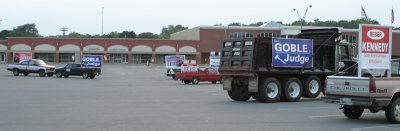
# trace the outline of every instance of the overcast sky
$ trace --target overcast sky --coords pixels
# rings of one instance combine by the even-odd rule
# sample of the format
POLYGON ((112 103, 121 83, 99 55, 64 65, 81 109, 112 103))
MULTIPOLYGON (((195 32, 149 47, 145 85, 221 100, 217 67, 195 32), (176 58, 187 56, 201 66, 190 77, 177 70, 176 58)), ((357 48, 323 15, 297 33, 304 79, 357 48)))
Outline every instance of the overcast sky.
POLYGON ((318 19, 323 21, 328 20, 351 20, 361 18, 361 5, 363 6, 368 16, 372 19, 378 20, 383 25, 390 25, 390 15, 392 6, 395 13, 395 22, 393 26, 400 27, 400 0, 1 0, 0 13, 0 30, 6 29, 10 30, 14 27, 28 23, 35 23, 39 31, 42 36, 55 35, 62 35, 60 30, 63 26, 69 28, 69 32, 78 32, 84 34, 101 34, 101 11, 104 6, 104 34, 114 31, 121 32, 125 30, 133 30, 138 34, 144 32, 151 32, 159 34, 163 26, 181 24, 184 26, 191 28, 201 25, 212 25, 219 23, 226 25, 233 22, 238 22, 247 24, 261 21, 265 22, 270 21, 281 21, 284 23, 290 23, 299 19, 293 8, 297 8, 302 16, 308 5, 312 5, 306 16, 306 21, 311 21, 318 19))

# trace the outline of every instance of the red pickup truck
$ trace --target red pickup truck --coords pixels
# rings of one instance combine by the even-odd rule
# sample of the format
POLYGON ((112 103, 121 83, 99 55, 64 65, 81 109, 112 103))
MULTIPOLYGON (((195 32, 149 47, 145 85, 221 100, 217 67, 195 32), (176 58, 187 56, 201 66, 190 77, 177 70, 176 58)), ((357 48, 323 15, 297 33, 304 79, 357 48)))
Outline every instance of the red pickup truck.
POLYGON ((175 77, 174 79, 178 80, 178 79, 185 83, 186 84, 192 83, 193 84, 197 84, 201 81, 210 81, 214 84, 221 80, 221 76, 219 75, 218 71, 212 68, 203 67, 199 67, 197 71, 193 72, 176 72, 175 77))

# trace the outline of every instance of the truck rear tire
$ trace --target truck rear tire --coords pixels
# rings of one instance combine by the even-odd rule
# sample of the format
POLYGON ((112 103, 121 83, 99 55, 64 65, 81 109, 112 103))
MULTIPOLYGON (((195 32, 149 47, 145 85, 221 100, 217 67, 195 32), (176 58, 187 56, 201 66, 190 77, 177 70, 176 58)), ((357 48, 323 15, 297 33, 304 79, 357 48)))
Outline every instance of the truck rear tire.
POLYGON ((281 96, 281 85, 278 79, 271 77, 269 78, 265 78, 267 79, 262 80, 262 84, 260 85, 258 93, 257 92, 255 99, 256 97, 257 101, 263 102, 272 103, 279 101, 279 97, 281 96))
POLYGON ((15 76, 19 76, 19 72, 20 73, 18 69, 13 69, 13 75, 15 76))
POLYGON ((362 115, 364 111, 364 108, 355 106, 344 106, 343 108, 343 112, 346 117, 350 119, 359 119, 362 115))
POLYGON ((58 71, 60 72, 56 72, 56 76, 57 78, 61 78, 63 76, 62 72, 58 71))
POLYGON ((200 80, 198 80, 200 79, 196 77, 192 79, 192 84, 198 84, 200 80))
POLYGON ((303 92, 303 96, 309 98, 314 98, 318 97, 321 91, 321 82, 319 78, 320 77, 314 76, 311 76, 307 77, 307 78, 303 80, 304 91, 303 92))
POLYGON ((301 81, 297 78, 293 77, 289 78, 284 78, 281 83, 282 85, 282 89, 281 100, 291 102, 296 102, 300 100, 302 92, 302 88, 303 89, 301 81))
POLYGON ((87 72, 83 72, 82 77, 84 79, 88 79, 89 75, 87 72))
POLYGON ((235 101, 246 101, 251 98, 251 93, 249 93, 247 88, 244 86, 240 86, 234 85, 232 82, 232 90, 228 91, 228 94, 231 99, 235 101))
POLYGON ((39 70, 39 76, 41 77, 45 77, 46 75, 44 70, 39 70))
POLYGON ((398 97, 391 102, 391 103, 385 110, 386 119, 391 123, 396 124, 400 123, 400 97, 398 97))

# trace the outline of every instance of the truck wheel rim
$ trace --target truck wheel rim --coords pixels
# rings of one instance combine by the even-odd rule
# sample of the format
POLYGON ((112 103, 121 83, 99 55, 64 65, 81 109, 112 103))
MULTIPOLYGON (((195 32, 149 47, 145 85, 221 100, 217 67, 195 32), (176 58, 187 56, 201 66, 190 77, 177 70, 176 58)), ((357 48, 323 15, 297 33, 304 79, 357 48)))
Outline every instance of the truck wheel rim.
POLYGON ((273 98, 277 97, 278 91, 278 85, 275 83, 270 83, 267 85, 267 89, 266 93, 269 98, 273 98))
POLYGON ((394 109, 394 115, 396 120, 400 121, 400 103, 396 104, 396 105, 394 109))
POLYGON ((315 80, 311 80, 309 84, 309 91, 313 94, 317 93, 319 89, 319 86, 317 81, 315 80))
POLYGON ((300 85, 299 84, 295 82, 291 82, 289 85, 288 92, 289 90, 289 95, 294 98, 298 96, 300 93, 300 85))

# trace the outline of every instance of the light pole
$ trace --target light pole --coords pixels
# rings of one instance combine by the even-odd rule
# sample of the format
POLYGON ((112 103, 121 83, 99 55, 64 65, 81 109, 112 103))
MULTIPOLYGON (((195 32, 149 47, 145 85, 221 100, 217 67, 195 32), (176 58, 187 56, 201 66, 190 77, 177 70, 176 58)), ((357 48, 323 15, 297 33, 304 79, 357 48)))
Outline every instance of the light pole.
POLYGON ((297 11, 296 12, 299 18, 301 26, 301 31, 302 29, 303 22, 307 13, 309 8, 312 8, 312 5, 308 5, 310 6, 307 6, 306 10, 303 16, 304 17, 301 17, 297 9, 294 8, 293 11, 297 11))
POLYGON ((101 36, 105 35, 103 33, 103 13, 104 7, 102 7, 101 16, 102 14, 102 30, 101 34, 103 34, 101 36))

